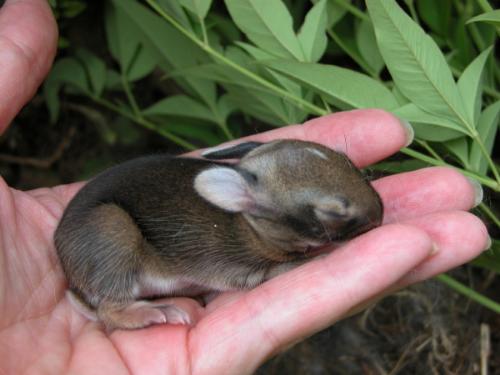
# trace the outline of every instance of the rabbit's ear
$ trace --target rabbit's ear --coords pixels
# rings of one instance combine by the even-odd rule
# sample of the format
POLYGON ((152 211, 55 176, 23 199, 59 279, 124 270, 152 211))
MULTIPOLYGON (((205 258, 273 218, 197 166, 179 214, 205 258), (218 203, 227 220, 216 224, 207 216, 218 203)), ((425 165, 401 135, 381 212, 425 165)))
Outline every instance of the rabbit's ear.
POLYGON ((264 144, 259 142, 245 142, 233 146, 229 146, 220 148, 213 148, 209 149, 202 153, 202 156, 208 159, 218 160, 223 159, 240 159, 248 153, 258 147, 264 144))
POLYGON ((254 201, 249 190, 248 184, 243 176, 236 170, 232 168, 219 166, 207 169, 201 172, 195 177, 194 184, 195 190, 206 200, 222 209, 232 212, 239 212, 246 211, 253 206, 254 201))

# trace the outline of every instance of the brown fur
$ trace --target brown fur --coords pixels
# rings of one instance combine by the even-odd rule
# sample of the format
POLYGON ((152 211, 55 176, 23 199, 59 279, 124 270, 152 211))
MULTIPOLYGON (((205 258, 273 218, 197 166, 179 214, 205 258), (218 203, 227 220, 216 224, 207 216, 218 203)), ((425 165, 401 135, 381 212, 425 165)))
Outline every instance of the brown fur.
POLYGON ((55 244, 72 293, 94 310, 107 327, 138 328, 146 325, 167 322, 189 322, 178 306, 156 304, 143 298, 159 295, 176 296, 193 296, 210 292, 253 287, 273 276, 301 264, 309 258, 306 249, 311 245, 321 245, 333 240, 344 240, 381 223, 382 205, 376 192, 345 156, 315 143, 293 141, 277 141, 263 145, 247 145, 240 163, 236 165, 197 159, 177 158, 161 155, 135 159, 105 171, 87 184, 75 197, 67 208, 55 234, 55 244), (240 212, 228 212, 207 201, 208 197, 194 188, 196 177, 211 168, 231 168, 245 178, 244 189, 251 203, 240 212))

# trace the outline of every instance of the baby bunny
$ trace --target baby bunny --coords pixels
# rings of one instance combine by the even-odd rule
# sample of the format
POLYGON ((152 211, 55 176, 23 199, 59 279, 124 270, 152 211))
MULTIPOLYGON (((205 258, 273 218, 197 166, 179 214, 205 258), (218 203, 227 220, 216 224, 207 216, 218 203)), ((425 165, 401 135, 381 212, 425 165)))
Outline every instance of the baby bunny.
POLYGON ((167 297, 185 296, 193 297, 215 292, 251 288, 287 270, 300 265, 322 252, 326 245, 346 240, 381 224, 383 208, 380 197, 345 155, 318 144, 295 140, 278 140, 268 143, 248 142, 204 154, 205 159, 156 155, 135 159, 108 169, 86 184, 69 204, 55 233, 55 246, 68 281, 71 298, 111 329, 117 328, 130 329, 163 323, 191 323, 191 318, 187 311, 167 297), (213 159, 242 159, 236 164, 220 162, 213 159))

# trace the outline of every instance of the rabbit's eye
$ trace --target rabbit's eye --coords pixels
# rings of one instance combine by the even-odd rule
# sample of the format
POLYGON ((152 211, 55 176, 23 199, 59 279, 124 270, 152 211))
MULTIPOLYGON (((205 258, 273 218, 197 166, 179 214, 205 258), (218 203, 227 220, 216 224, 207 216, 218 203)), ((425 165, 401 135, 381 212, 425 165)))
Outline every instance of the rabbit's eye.
POLYGON ((254 173, 244 169, 240 169, 239 171, 243 178, 250 184, 257 184, 258 182, 258 176, 254 173))

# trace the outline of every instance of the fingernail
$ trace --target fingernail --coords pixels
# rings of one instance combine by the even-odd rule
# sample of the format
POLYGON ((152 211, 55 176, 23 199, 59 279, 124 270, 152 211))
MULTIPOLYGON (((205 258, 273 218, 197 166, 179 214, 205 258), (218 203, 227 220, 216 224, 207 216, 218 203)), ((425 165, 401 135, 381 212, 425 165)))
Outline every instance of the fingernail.
POLYGON ((488 236, 488 238, 486 246, 484 250, 485 251, 489 250, 490 249, 492 245, 492 241, 491 237, 488 236))
POLYGON ((431 256, 435 254, 439 251, 439 248, 436 243, 433 242, 432 245, 431 250, 429 254, 431 256))
POLYGON ((407 141, 404 147, 406 147, 410 145, 413 142, 415 134, 412 125, 407 121, 403 119, 399 118, 398 118, 401 125, 405 130, 407 139, 407 141))
POLYGON ((483 189, 480 183, 476 180, 470 177, 467 177, 474 190, 474 207, 478 206, 482 201, 483 199, 483 189))
POLYGON ((205 149, 205 150, 201 152, 201 156, 204 156, 213 152, 216 152, 222 150, 231 146, 232 145, 225 144, 221 146, 216 146, 211 148, 205 149))

